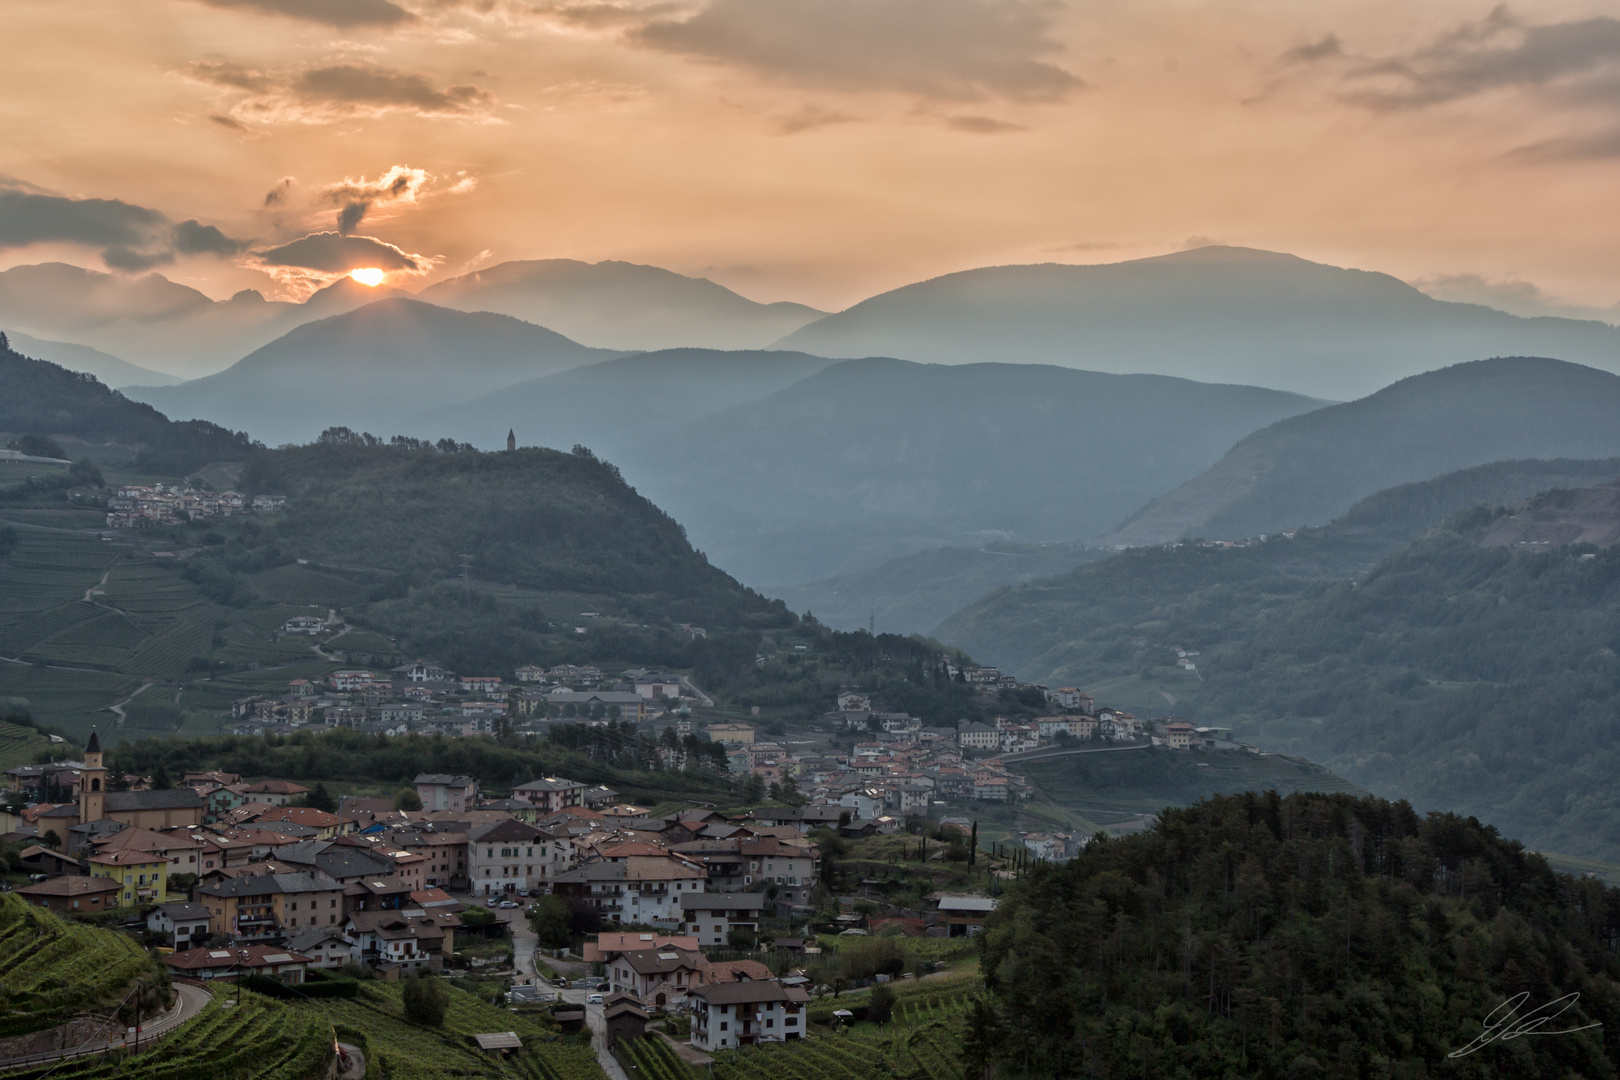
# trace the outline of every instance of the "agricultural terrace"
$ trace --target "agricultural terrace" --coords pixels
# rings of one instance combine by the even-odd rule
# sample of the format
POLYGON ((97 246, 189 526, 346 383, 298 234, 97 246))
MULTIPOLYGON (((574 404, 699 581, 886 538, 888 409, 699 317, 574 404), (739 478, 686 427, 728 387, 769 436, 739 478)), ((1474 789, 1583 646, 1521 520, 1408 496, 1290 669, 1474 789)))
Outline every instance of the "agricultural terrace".
POLYGON ((13 894, 0 894, 0 1038, 50 1028, 76 1015, 98 1009, 115 1007, 124 999, 137 979, 159 977, 158 967, 131 938, 115 932, 98 929, 68 921, 13 894))

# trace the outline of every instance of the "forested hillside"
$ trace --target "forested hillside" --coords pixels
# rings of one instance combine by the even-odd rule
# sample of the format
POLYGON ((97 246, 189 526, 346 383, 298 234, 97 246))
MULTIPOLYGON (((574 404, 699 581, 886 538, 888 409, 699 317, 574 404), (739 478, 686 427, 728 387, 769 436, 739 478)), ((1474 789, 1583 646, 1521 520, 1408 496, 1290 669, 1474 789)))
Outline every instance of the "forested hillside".
POLYGON ((992 1062, 1006 1075, 1032 1077, 1472 1077, 1556 1078, 1614 1076, 1620 1057, 1620 954, 1620 891, 1554 874, 1545 862, 1486 826, 1451 814, 1420 816, 1406 804, 1342 796, 1251 794, 1213 798, 1189 809, 1165 811, 1153 829, 1128 839, 1095 841, 1066 866, 1039 866, 1005 898, 989 922, 981 946, 990 1004, 970 1014, 964 1044, 968 1077, 992 1062), (1494 1010, 1515 994, 1526 994, 1520 1016, 1572 994, 1568 1009, 1529 1038, 1501 1039, 1467 1054, 1494 1010))
POLYGON ((197 420, 177 424, 149 405, 129 400, 91 376, 66 370, 59 365, 27 357, 13 350, 4 334, 0 333, 0 411, 0 433, 75 436, 90 442, 123 444, 141 448, 134 467, 144 471, 178 475, 211 461, 243 459, 253 447, 245 433, 233 433, 213 423, 197 420))

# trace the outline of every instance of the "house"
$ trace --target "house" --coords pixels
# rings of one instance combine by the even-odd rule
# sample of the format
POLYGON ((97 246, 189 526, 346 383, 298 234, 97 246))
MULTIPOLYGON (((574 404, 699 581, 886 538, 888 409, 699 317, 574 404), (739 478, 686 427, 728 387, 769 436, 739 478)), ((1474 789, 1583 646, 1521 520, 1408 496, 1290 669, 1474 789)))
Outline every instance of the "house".
POLYGON ((689 1039, 692 1046, 707 1052, 768 1042, 802 1039, 806 1033, 805 1007, 810 997, 802 988, 784 988, 778 981, 749 979, 714 983, 698 987, 688 995, 693 1016, 689 1039))
POLYGON ((635 949, 621 953, 607 966, 610 983, 615 992, 632 993, 642 1000, 660 1008, 667 1006, 672 999, 685 996, 692 988, 702 985, 702 972, 708 962, 701 952, 665 947, 657 949, 635 949))
POLYGON ((249 802, 256 802, 271 806, 287 806, 296 798, 309 794, 309 789, 293 782, 282 780, 265 780, 241 786, 241 792, 249 802))
POLYGON ((839 805, 850 809, 854 819, 872 819, 882 814, 885 808, 884 792, 876 788, 864 788, 844 793, 839 800, 839 805))
POLYGON ((352 956, 356 961, 384 972, 409 974, 421 969, 441 970, 445 956, 451 951, 451 927, 459 924, 459 918, 453 914, 413 916, 400 911, 354 912, 345 923, 346 934, 353 943, 352 956))
POLYGON ((310 968, 336 969, 354 961, 354 943, 339 927, 311 927, 288 936, 286 946, 288 950, 308 957, 310 968))
POLYGON ((165 965, 173 975, 202 980, 234 981, 246 973, 274 978, 290 984, 302 984, 305 980, 305 973, 311 961, 309 957, 278 946, 253 945, 216 949, 199 948, 164 956, 165 965))
POLYGON ((807 902, 816 882, 816 856, 813 848, 794 846, 775 838, 743 839, 739 845, 740 854, 749 862, 744 881, 745 886, 776 886, 778 902, 807 902))
POLYGON ((402 677, 404 681, 416 683, 445 681, 450 677, 450 673, 441 667, 422 660, 418 660, 413 663, 393 669, 393 673, 402 677))
POLYGON ((319 635, 324 628, 323 620, 317 616, 296 616, 285 621, 282 628, 283 632, 287 634, 319 635))
POLYGON ((471 888, 478 895, 487 896, 530 889, 548 877, 553 864, 559 862, 550 833, 512 818, 492 824, 475 826, 468 831, 467 873, 471 888))
POLYGON ((985 920, 999 903, 993 898, 970 896, 946 896, 939 899, 936 910, 948 929, 948 937, 975 936, 982 931, 985 920))
POLYGON ((81 866, 77 860, 44 847, 32 845, 20 851, 19 859, 25 869, 38 873, 57 875, 80 872, 81 866))
POLYGON ((679 929, 697 939, 703 946, 727 946, 731 931, 742 929, 758 932, 761 919, 774 911, 774 904, 762 893, 720 893, 703 892, 682 894, 679 916, 679 929))
POLYGON ((148 931, 166 939, 168 944, 178 951, 183 951, 210 934, 209 924, 210 916, 208 909, 202 904, 191 902, 168 902, 157 905, 149 911, 147 918, 148 931))
POLYGON ((1193 732, 1193 726, 1190 722, 1183 720, 1174 720, 1164 725, 1166 743, 1171 750, 1186 750, 1190 748, 1193 732))
POLYGON ((697 936, 670 936, 649 933, 603 932, 597 935, 596 941, 585 941, 582 946, 581 956, 587 963, 602 963, 609 966, 619 954, 629 950, 665 949, 670 948, 695 952, 700 949, 697 936))
POLYGON ((422 772, 412 781, 416 786, 416 794, 421 796, 421 808, 426 811, 445 810, 461 813, 478 801, 478 777, 468 776, 450 776, 449 772, 422 772))
POLYGON ((707 872, 697 863, 647 844, 634 843, 612 846, 598 859, 553 877, 552 890, 563 897, 575 897, 594 907, 605 921, 673 925, 681 922, 681 905, 686 896, 704 892, 707 872))
POLYGON ((754 742, 756 730, 753 725, 742 723, 722 723, 708 725, 706 733, 711 741, 729 744, 750 744, 754 742))
POLYGON ((118 894, 122 891, 122 884, 107 877, 62 876, 19 888, 15 891, 28 902, 62 914, 102 911, 120 906, 118 894))
POLYGON ((518 667, 515 672, 516 679, 522 683, 540 683, 545 681, 546 672, 544 668, 532 664, 518 667))
POLYGON ((167 895, 167 881, 168 861, 164 856, 132 849, 93 853, 86 858, 89 876, 109 879, 121 885, 121 892, 116 894, 117 907, 131 907, 165 900, 167 895))
POLYGON ((545 777, 514 787, 512 796, 549 812, 559 811, 567 807, 580 805, 586 788, 586 784, 558 777, 545 777))

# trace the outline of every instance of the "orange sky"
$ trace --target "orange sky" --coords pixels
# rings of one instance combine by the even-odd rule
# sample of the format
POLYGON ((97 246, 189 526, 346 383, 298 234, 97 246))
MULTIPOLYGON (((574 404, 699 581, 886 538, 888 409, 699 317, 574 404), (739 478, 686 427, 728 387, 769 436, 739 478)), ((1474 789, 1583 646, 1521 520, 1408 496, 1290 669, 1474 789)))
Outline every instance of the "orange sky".
POLYGON ((154 268, 209 293, 306 288, 321 275, 265 266, 268 252, 312 232, 336 233, 347 205, 351 231, 414 255, 421 271, 392 278, 406 287, 509 258, 631 259, 710 277, 758 300, 793 299, 833 309, 907 281, 990 262, 1108 262, 1214 239, 1393 273, 1450 297, 1492 299, 1530 311, 1620 302, 1615 195, 1620 174, 1620 24, 1612 4, 1556 2, 1495 9, 1489 3, 1197 0, 329 0, 7 0, 0 11, 0 267, 55 258, 104 269, 111 243, 70 199, 114 199, 155 212, 113 261, 154 268), (214 227, 186 241, 173 223, 214 227))

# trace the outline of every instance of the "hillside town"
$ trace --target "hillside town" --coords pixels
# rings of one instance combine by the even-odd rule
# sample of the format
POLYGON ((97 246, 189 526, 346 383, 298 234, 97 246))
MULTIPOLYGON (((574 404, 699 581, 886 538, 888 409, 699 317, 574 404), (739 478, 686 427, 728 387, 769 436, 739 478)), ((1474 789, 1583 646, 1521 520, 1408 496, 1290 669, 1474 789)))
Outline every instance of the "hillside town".
POLYGON ((171 525, 212 518, 225 518, 249 512, 267 513, 282 510, 286 501, 285 496, 266 494, 249 497, 233 490, 219 492, 193 487, 159 483, 148 485, 128 485, 121 487, 107 499, 106 527, 112 529, 144 528, 171 525))

